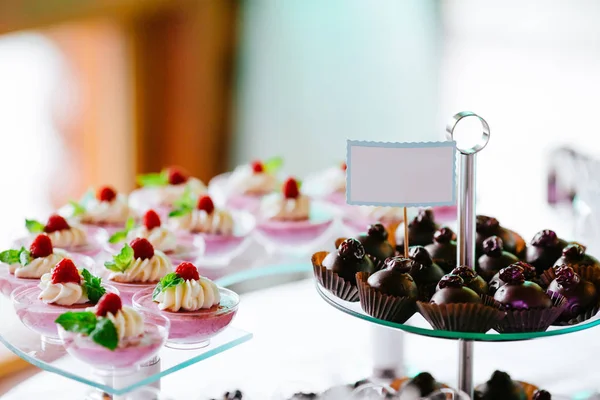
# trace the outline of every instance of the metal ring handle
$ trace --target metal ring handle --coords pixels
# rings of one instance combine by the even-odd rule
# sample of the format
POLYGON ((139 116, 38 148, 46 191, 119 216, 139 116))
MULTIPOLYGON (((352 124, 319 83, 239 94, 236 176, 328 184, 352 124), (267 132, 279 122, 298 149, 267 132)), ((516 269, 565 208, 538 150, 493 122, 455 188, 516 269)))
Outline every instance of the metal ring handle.
POLYGON ((450 140, 454 140, 454 132, 459 122, 463 119, 469 117, 476 117, 480 122, 482 126, 482 131, 480 141, 473 146, 468 148, 461 148, 457 146, 457 149, 460 153, 468 155, 477 153, 484 148, 487 144, 489 140, 490 133, 490 129, 488 124, 483 118, 472 112, 468 111, 464 111, 458 113, 452 117, 448 124, 446 128, 447 134, 447 138, 450 140))

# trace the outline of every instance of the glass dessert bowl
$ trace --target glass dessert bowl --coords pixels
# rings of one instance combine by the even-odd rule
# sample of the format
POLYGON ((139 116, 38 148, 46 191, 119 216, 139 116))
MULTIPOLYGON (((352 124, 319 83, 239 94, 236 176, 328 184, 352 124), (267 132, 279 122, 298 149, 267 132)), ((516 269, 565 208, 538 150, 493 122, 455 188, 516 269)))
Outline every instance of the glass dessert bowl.
POLYGON ((239 304, 239 296, 233 291, 217 286, 207 278, 199 276, 197 269, 192 263, 184 262, 177 267, 174 273, 167 275, 155 288, 142 291, 135 294, 133 298, 133 307, 143 312, 158 312, 170 320, 170 329, 167 347, 178 349, 193 349, 205 347, 210 343, 210 339, 225 329, 232 321, 237 312, 239 304))
POLYGON ((155 357, 167 340, 170 324, 168 319, 159 314, 141 310, 137 311, 127 306, 123 306, 118 295, 110 293, 103 296, 95 307, 82 312, 68 312, 60 315, 56 321, 60 338, 63 342, 66 351, 75 358, 93 367, 98 374, 120 376, 127 373, 136 371, 141 364, 155 357))
POLYGON ((12 303, 18 317, 26 327, 42 336, 42 340, 49 343, 60 343, 56 322, 58 316, 68 311, 74 311, 83 310, 96 304, 102 295, 108 292, 118 294, 118 290, 112 286, 103 284, 99 278, 95 277, 86 269, 78 271, 70 259, 64 259, 53 269, 52 273, 44 274, 38 286, 23 286, 16 289, 11 294, 12 303))

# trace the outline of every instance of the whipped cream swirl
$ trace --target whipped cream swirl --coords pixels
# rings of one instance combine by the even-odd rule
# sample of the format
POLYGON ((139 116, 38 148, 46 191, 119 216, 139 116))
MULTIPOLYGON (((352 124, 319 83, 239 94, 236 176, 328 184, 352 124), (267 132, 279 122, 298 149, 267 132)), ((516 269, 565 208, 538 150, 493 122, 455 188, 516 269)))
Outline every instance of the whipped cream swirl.
POLYGON ((51 273, 46 273, 41 278, 40 283, 38 286, 41 290, 40 294, 38 298, 47 304, 55 304, 64 306, 68 306, 76 304, 84 304, 90 301, 89 300, 81 284, 72 282, 62 283, 52 283, 51 273))
POLYGON ((212 213, 208 214, 206 211, 194 209, 190 213, 180 216, 171 218, 171 224, 174 229, 188 231, 196 233, 205 233, 221 235, 233 235, 234 221, 232 216, 228 211, 220 209, 215 209, 212 213))
POLYGON ((94 198, 90 200, 86 207, 86 211, 80 218, 82 222, 90 224, 110 224, 117 225, 124 224, 130 216, 134 216, 134 213, 128 204, 127 197, 119 193, 113 201, 100 201, 94 198))
POLYGON ((127 241, 129 242, 136 238, 146 238, 152 245, 156 249, 163 252, 171 252, 175 250, 177 246, 177 237, 172 231, 162 226, 148 230, 144 225, 130 232, 128 235, 127 241))
POLYGON ((111 272, 108 279, 116 282, 125 283, 150 283, 157 282, 168 273, 172 272, 172 264, 166 255, 162 252, 158 250, 155 250, 154 256, 148 259, 144 259, 138 258, 133 260, 130 266, 123 272, 111 272))
POLYGON ((264 198, 261 204, 261 213, 266 219, 285 221, 297 221, 309 219, 310 207, 310 199, 306 196, 301 194, 296 198, 287 198, 278 193, 274 193, 264 198))
POLYGON ((50 256, 32 259, 31 262, 26 265, 16 264, 9 265, 9 270, 18 278, 27 278, 31 279, 40 278, 45 274, 51 272, 52 268, 61 260, 67 256, 67 254, 56 249, 55 249, 53 254, 48 255, 50 256))
POLYGON ((156 192, 160 205, 172 205, 177 199, 181 198, 186 191, 189 191, 192 196, 196 197, 207 192, 207 187, 201 180, 191 177, 184 183, 175 185, 169 184, 164 186, 153 188, 156 192))
POLYGON ((267 172, 254 172, 252 166, 248 164, 236 167, 227 180, 227 189, 229 193, 251 195, 264 195, 274 191, 277 184, 277 180, 275 176, 267 172))
POLYGON ((69 248, 83 246, 87 244, 87 234, 81 227, 77 226, 72 226, 68 229, 65 229, 52 232, 47 234, 50 238, 54 246, 61 248, 69 248))
POLYGON ((403 220, 403 209, 399 207, 375 206, 359 206, 359 211, 365 218, 371 222, 390 221, 399 221, 403 220))
POLYGON ((115 326, 120 341, 125 338, 134 338, 143 334, 145 329, 142 315, 132 308, 127 306, 123 306, 115 315, 110 312, 106 313, 106 318, 112 321, 115 326))
POLYGON ((159 309, 175 312, 182 311, 196 311, 202 309, 208 309, 220 303, 220 295, 219 290, 216 284, 210 280, 204 277, 200 277, 200 280, 187 280, 173 287, 170 287, 158 294, 155 300, 158 304, 159 309))

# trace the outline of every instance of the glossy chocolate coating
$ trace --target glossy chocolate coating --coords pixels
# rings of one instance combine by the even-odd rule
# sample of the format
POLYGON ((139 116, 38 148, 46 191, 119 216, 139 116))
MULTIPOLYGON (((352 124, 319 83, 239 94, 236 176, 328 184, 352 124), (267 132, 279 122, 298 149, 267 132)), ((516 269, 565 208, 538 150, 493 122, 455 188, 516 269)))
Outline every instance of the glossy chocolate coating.
POLYGON ((367 254, 376 266, 382 264, 388 257, 392 257, 395 253, 395 250, 388 241, 388 232, 382 224, 377 223, 370 226, 366 234, 362 234, 357 237, 357 239, 363 246, 367 254))
MULTIPOLYGON (((406 383, 402 388, 401 392, 405 391, 410 392, 414 391, 418 393, 419 396, 424 397, 429 395, 436 391, 440 390, 443 386, 438 382, 435 379, 432 375, 426 372, 424 372, 417 375, 406 383)), ((444 399, 445 395, 441 398, 444 399)))
POLYGON ((557 260, 562 256, 562 250, 566 247, 567 243, 563 240, 557 237, 555 232, 550 230, 542 230, 536 234, 527 248, 525 261, 534 266, 539 274, 552 267, 557 260))
POLYGON ((502 304, 508 309, 513 309, 548 308, 552 307, 552 302, 549 296, 540 286, 533 282, 525 281, 525 279, 522 268, 515 266, 510 266, 500 271, 499 277, 507 284, 500 287, 494 295, 494 299, 502 304))
POLYGON ((566 246, 562 251, 561 257, 554 263, 553 267, 559 267, 563 265, 573 266, 577 265, 582 266, 593 266, 600 267, 600 262, 594 257, 586 254, 585 249, 582 245, 575 243, 571 243, 566 246))
POLYGON ((544 390, 537 390, 534 394, 532 398, 532 400, 551 400, 552 398, 551 394, 548 391, 544 390))
POLYGON ((478 275, 476 271, 469 267, 465 266, 459 266, 461 267, 454 268, 451 272, 451 274, 460 276, 464 280, 465 286, 469 288, 479 294, 488 294, 488 285, 483 278, 478 275))
POLYGON ((435 263, 439 265, 447 274, 457 265, 457 249, 456 236, 450 228, 444 227, 435 232, 432 244, 425 246, 426 249, 435 263))
POLYGON ((409 258, 414 261, 411 269, 410 274, 414 279, 421 292, 426 294, 428 300, 435 291, 436 286, 441 278, 444 276, 443 270, 436 264, 432 260, 425 248, 421 246, 415 246, 410 248, 409 253, 409 258))
POLYGON ((503 250, 503 240, 497 236, 492 236, 483 241, 483 248, 484 254, 479 258, 478 263, 477 272, 486 282, 490 282, 493 277, 502 269, 520 260, 513 254, 503 250))
MULTIPOLYGON (((511 265, 512 266, 517 266, 523 269, 524 276, 526 281, 532 281, 536 278, 537 274, 535 268, 531 265, 521 261, 518 262, 511 265)), ((489 294, 494 295, 498 288, 504 285, 506 283, 501 279, 498 272, 489 282, 489 294)))
POLYGON ((400 257, 392 257, 385 260, 385 268, 371 275, 368 279, 367 283, 373 288, 386 295, 401 297, 417 298, 418 294, 417 286, 413 278, 409 273, 414 262, 413 260, 400 257))
MULTIPOLYGON (((420 209, 418 215, 410 222, 408 227, 409 237, 409 246, 425 246, 432 243, 434 235, 438 227, 434 220, 433 210, 429 209, 420 209)), ((396 243, 398 251, 403 251, 404 241, 404 222, 398 226, 395 234, 396 238, 396 243)))
POLYGON ((483 242, 488 238, 492 236, 498 236, 503 240, 504 246, 504 250, 513 254, 522 259, 525 256, 526 244, 525 240, 517 233, 507 228, 502 227, 497 219, 488 216, 478 215, 476 218, 476 258, 480 257, 484 254, 483 249, 483 242))
POLYGON ((370 258, 366 256, 364 248, 360 242, 353 238, 342 241, 336 252, 329 253, 322 261, 322 266, 334 272, 339 276, 351 284, 356 285, 356 272, 362 272, 373 273, 375 268, 370 258))
POLYGON ((478 304, 482 302, 480 296, 474 291, 465 286, 463 280, 459 275, 449 275, 443 276, 438 285, 438 289, 429 302, 440 305, 444 304, 461 303, 473 303, 478 304))
POLYGON ((556 277, 549 285, 548 290, 563 295, 567 300, 567 305, 558 320, 567 321, 576 317, 597 304, 598 298, 598 294, 595 285, 587 280, 583 280, 573 271, 572 267, 564 266, 556 269, 556 277))
POLYGON ((486 383, 479 385, 475 388, 475 392, 474 399, 479 400, 527 400, 527 396, 523 388, 519 383, 512 380, 509 374, 499 371, 495 371, 490 379, 486 383))

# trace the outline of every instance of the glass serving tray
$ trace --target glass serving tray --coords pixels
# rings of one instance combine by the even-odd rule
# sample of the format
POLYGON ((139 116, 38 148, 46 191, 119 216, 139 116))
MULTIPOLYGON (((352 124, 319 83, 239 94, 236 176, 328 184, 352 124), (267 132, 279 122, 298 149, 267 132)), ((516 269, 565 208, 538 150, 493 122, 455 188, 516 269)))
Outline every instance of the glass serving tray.
POLYGON ((507 333, 500 334, 493 331, 486 333, 473 333, 437 330, 433 329, 423 317, 418 313, 414 315, 404 324, 395 323, 382 320, 369 316, 362 310, 359 302, 353 303, 339 299, 321 286, 315 282, 316 289, 319 294, 327 303, 341 311, 352 316, 369 322, 423 336, 445 339, 464 340, 487 342, 504 342, 528 340, 546 337, 556 336, 585 330, 600 325, 600 315, 597 315, 591 319, 577 325, 556 327, 552 326, 545 332, 507 333))

